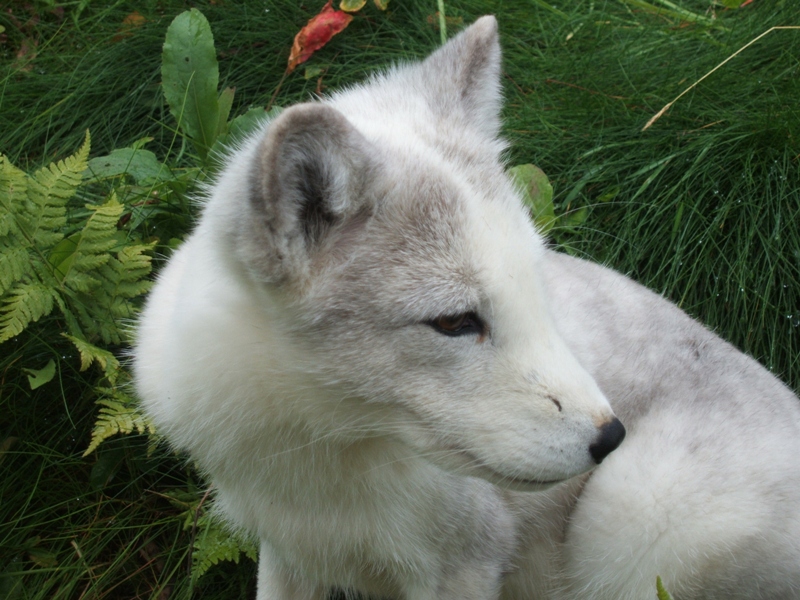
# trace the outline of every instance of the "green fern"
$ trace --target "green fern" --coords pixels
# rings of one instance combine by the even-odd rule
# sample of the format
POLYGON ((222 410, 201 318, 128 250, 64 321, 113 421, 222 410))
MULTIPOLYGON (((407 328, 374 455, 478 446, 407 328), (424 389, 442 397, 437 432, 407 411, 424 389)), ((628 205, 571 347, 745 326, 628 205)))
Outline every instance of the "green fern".
POLYGON ((120 362, 111 352, 97 347, 79 338, 67 334, 61 333, 64 337, 71 341, 78 351, 80 356, 81 362, 80 371, 86 371, 93 363, 97 363, 103 370, 105 376, 113 386, 115 384, 120 370, 120 362))
POLYGON ((238 564, 242 554, 255 562, 257 561, 257 546, 252 540, 246 539, 232 532, 222 523, 217 519, 213 518, 208 512, 198 518, 196 535, 194 542, 192 557, 192 578, 195 582, 201 577, 213 566, 223 561, 231 561, 238 564))
POLYGON ((54 306, 55 294, 52 288, 39 282, 22 281, 17 283, 2 299, 3 304, 0 309, 0 341, 4 341, 21 333, 30 322, 34 322, 51 312, 54 306))
POLYGON ((4 157, 0 157, 0 262, 3 266, 0 282, 2 286, 2 307, 0 311, 0 343, 19 334, 30 324, 49 314, 57 303, 60 307, 65 303, 57 301, 58 283, 46 258, 48 251, 63 238, 63 230, 67 222, 67 202, 76 193, 89 154, 90 140, 88 131, 84 144, 75 155, 41 169, 30 176, 15 167, 4 157))
POLYGON ((195 582, 200 578, 213 566, 224 561, 232 561, 238 564, 243 554, 252 561, 257 562, 258 547, 253 540, 233 531, 222 521, 218 518, 205 502, 208 492, 200 498, 195 492, 188 491, 172 490, 165 494, 174 506, 182 511, 180 517, 183 522, 183 529, 192 532, 192 566, 191 577, 195 582))
POLYGON ((19 335, 29 326, 58 309, 63 317, 66 331, 60 333, 78 349, 82 371, 97 363, 110 387, 98 387, 100 411, 85 456, 94 451, 105 439, 120 433, 155 433, 152 424, 136 410, 134 402, 117 382, 125 374, 112 352, 97 345, 123 344, 128 336, 124 322, 135 316, 135 300, 148 290, 152 245, 129 240, 118 224, 126 209, 113 190, 104 203, 82 205, 74 200, 82 183, 90 148, 90 137, 87 131, 84 144, 74 155, 29 174, 20 170, 0 154, 0 343, 19 335))
POLYGON ((28 325, 48 315, 58 306, 62 314, 71 339, 84 357, 79 342, 89 343, 98 340, 105 344, 120 344, 126 341, 126 330, 121 324, 135 315, 135 307, 130 302, 149 290, 150 255, 153 245, 128 240, 117 226, 125 209, 113 191, 105 203, 84 205, 85 210, 73 210, 81 219, 69 219, 70 203, 82 182, 90 147, 90 138, 87 132, 84 144, 74 155, 27 175, 0 154, 0 343, 20 334, 28 325))
POLYGON ((103 396, 95 402, 101 406, 94 427, 90 443, 83 455, 86 456, 93 452, 103 441, 117 434, 129 434, 135 432, 142 434, 147 433, 153 436, 155 432, 154 425, 136 409, 135 401, 118 387, 113 388, 96 388, 103 396))

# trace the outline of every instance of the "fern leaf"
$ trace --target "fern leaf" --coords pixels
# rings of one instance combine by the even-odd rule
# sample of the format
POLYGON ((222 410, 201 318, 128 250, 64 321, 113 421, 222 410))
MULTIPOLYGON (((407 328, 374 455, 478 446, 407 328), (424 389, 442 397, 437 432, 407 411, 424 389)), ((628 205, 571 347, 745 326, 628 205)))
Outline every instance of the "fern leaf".
POLYGON ((193 530, 192 567, 192 578, 195 582, 213 566, 223 561, 232 561, 238 563, 243 553, 249 560, 257 561, 258 547, 252 539, 232 530, 226 523, 218 518, 208 503, 204 503, 208 492, 201 497, 194 491, 183 491, 175 489, 165 493, 174 507, 182 511, 178 518, 183 522, 183 530, 193 530))
POLYGON ((5 236, 16 230, 16 222, 15 215, 20 213, 26 197, 27 181, 25 173, 11 164, 5 156, 0 154, 0 236, 5 236))
POLYGON ((50 313, 53 309, 55 290, 37 282, 17 284, 3 300, 3 304, 0 308, 0 342, 3 342, 19 334, 31 323, 50 313))
POLYGON ((72 290, 86 294, 88 294, 93 290, 101 285, 101 281, 97 278, 87 273, 76 272, 72 272, 68 282, 69 286, 72 290))
POLYGON ((151 269, 151 258, 145 253, 153 249, 153 244, 139 244, 124 247, 115 257, 111 257, 106 264, 96 271, 103 283, 92 293, 93 303, 87 306, 88 321, 83 324, 94 335, 98 335, 107 343, 119 344, 128 334, 118 325, 119 321, 133 318, 136 312, 136 305, 131 301, 147 292, 153 284, 147 278, 151 269))
POLYGON ((109 351, 97 347, 83 339, 69 334, 62 333, 62 335, 73 343, 80 354, 81 364, 80 370, 85 371, 95 362, 102 368, 106 376, 113 386, 116 381, 120 367, 119 360, 109 351))
POLYGON ((247 540, 232 532, 221 522, 206 513, 198 521, 198 529, 202 529, 195 538, 192 556, 192 579, 196 581, 201 577, 213 566, 223 561, 232 561, 238 564, 242 553, 255 562, 257 555, 257 550, 255 545, 251 540, 247 540))
POLYGON ((115 236, 117 231, 117 223, 124 207, 116 199, 113 193, 105 204, 98 206, 86 205, 93 213, 87 220, 81 232, 74 236, 70 236, 71 252, 62 252, 59 256, 59 261, 56 267, 57 273, 62 277, 65 286, 86 293, 102 282, 89 274, 106 264, 111 256, 109 252, 117 243, 115 236))
POLYGON ((74 155, 36 171, 28 180, 27 194, 29 202, 29 218, 32 228, 35 243, 40 247, 50 247, 59 241, 63 236, 59 231, 66 223, 66 203, 75 193, 82 180, 82 173, 86 170, 91 138, 87 130, 83 146, 74 155))
POLYGON ((31 270, 31 266, 27 250, 19 245, 15 245, 11 247, 0 247, 0 296, 11 288, 13 284, 23 279, 23 277, 29 274, 31 270))
POLYGON ((118 389, 98 388, 108 396, 96 400, 96 404, 101 406, 92 434, 90 443, 83 455, 87 456, 92 452, 105 440, 120 433, 129 434, 133 432, 155 434, 155 428, 149 420, 136 410, 134 401, 118 389))

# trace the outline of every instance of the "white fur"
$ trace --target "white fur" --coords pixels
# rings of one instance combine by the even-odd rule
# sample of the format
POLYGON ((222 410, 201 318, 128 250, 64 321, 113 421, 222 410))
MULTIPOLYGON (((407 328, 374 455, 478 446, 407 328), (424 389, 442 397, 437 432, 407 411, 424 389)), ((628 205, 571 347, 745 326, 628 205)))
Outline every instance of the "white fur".
POLYGON ((144 408, 173 447, 188 451, 215 484, 220 513, 260 538, 259 600, 323 598, 332 587, 397 598, 652 598, 658 574, 679 598, 800 598, 800 411, 795 397, 771 375, 664 300, 608 269, 545 251, 499 161, 499 51, 494 20, 487 16, 423 63, 400 68, 321 103, 288 109, 231 157, 214 188, 197 229, 163 269, 140 323, 134 372, 144 408), (589 449, 613 415, 606 396, 630 432, 624 444, 593 471, 589 449), (488 326, 485 335, 444 336, 428 324, 429 320, 474 310, 488 326))

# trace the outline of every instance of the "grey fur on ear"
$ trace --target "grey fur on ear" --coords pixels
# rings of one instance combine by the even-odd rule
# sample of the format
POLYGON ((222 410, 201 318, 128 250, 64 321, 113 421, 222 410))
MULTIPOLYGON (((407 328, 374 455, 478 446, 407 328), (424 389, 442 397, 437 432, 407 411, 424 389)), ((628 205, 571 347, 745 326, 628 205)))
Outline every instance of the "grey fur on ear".
POLYGON ((371 177, 373 158, 370 144, 341 113, 326 104, 308 103, 294 106, 286 110, 271 124, 260 144, 250 171, 249 219, 243 226, 240 251, 249 267, 265 280, 273 282, 301 278, 307 273, 309 261, 335 227, 357 212, 363 206, 365 183, 371 177))
POLYGON ((425 93, 435 110, 445 116, 460 114, 474 126, 494 138, 500 130, 500 112, 502 104, 501 73, 501 55, 497 22, 494 16, 484 16, 451 40, 425 60, 420 67, 423 72, 425 93))

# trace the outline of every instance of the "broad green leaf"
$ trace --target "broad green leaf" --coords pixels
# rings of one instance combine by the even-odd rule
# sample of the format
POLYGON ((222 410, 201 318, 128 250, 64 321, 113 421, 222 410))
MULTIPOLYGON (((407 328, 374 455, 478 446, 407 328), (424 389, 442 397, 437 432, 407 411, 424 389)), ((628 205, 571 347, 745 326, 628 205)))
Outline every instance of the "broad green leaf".
POLYGON ((374 0, 374 2, 377 8, 383 11, 387 10, 388 9, 388 5, 390 0, 374 0))
POLYGON ((155 139, 151 136, 146 136, 135 141, 131 144, 130 148, 137 150, 144 148, 145 145, 153 141, 155 139))
POLYGON ((233 119, 228 125, 228 130, 226 134, 219 136, 211 152, 212 156, 223 156, 227 150, 243 140, 250 134, 255 132, 266 122, 275 118, 283 109, 279 107, 274 107, 269 111, 265 111, 264 108, 256 107, 250 109, 245 113, 233 119))
POLYGON ((125 458, 125 451, 123 447, 117 447, 110 449, 104 449, 99 452, 97 461, 93 466, 90 473, 89 483, 93 490, 99 491, 106 487, 114 477, 123 465, 125 458))
POLYGON ((544 172, 533 164, 525 164, 510 168, 509 174, 522 192, 524 202, 531 210, 534 221, 542 233, 547 233, 553 226, 556 219, 553 204, 553 188, 544 172))
POLYGON ((341 0, 339 9, 346 12, 356 12, 362 9, 366 5, 366 0, 341 0))
POLYGON ((559 222, 560 228, 573 230, 584 224, 588 217, 589 213, 589 209, 586 205, 578 209, 574 209, 561 215, 559 222))
POLYGON ((234 139, 239 140, 254 132, 267 121, 272 120, 278 116, 284 110, 280 107, 275 107, 268 111, 261 108, 251 108, 245 113, 235 118, 231 123, 229 129, 229 136, 234 139))
POLYGON ((63 239, 53 247, 48 257, 48 261, 54 268, 54 272, 59 281, 62 281, 71 268, 82 233, 77 232, 63 239))
POLYGON ((220 135, 227 133, 228 125, 228 119, 234 98, 235 88, 226 88, 220 93, 218 101, 219 110, 217 130, 215 137, 215 139, 220 135))
POLYGON ((305 68, 304 73, 304 79, 309 80, 320 76, 324 71, 323 67, 315 66, 310 66, 305 68))
POLYGON ((208 21, 201 12, 194 8, 178 15, 168 28, 162 52, 162 78, 164 94, 171 112, 178 122, 181 129, 192 139, 200 156, 204 159, 215 140, 219 124, 219 104, 217 92, 219 73, 213 37, 208 21))
POLYGON ((148 150, 129 148, 114 149, 109 155, 91 159, 88 164, 88 168, 83 177, 93 177, 99 179, 114 177, 124 174, 130 174, 138 184, 160 180, 168 179, 170 175, 169 169, 157 159, 156 155, 148 150))
POLYGON ((49 382, 54 378, 56 371, 56 366, 54 361, 52 358, 44 368, 38 370, 28 369, 22 369, 28 374, 28 378, 31 390, 34 390, 44 385, 49 382))

